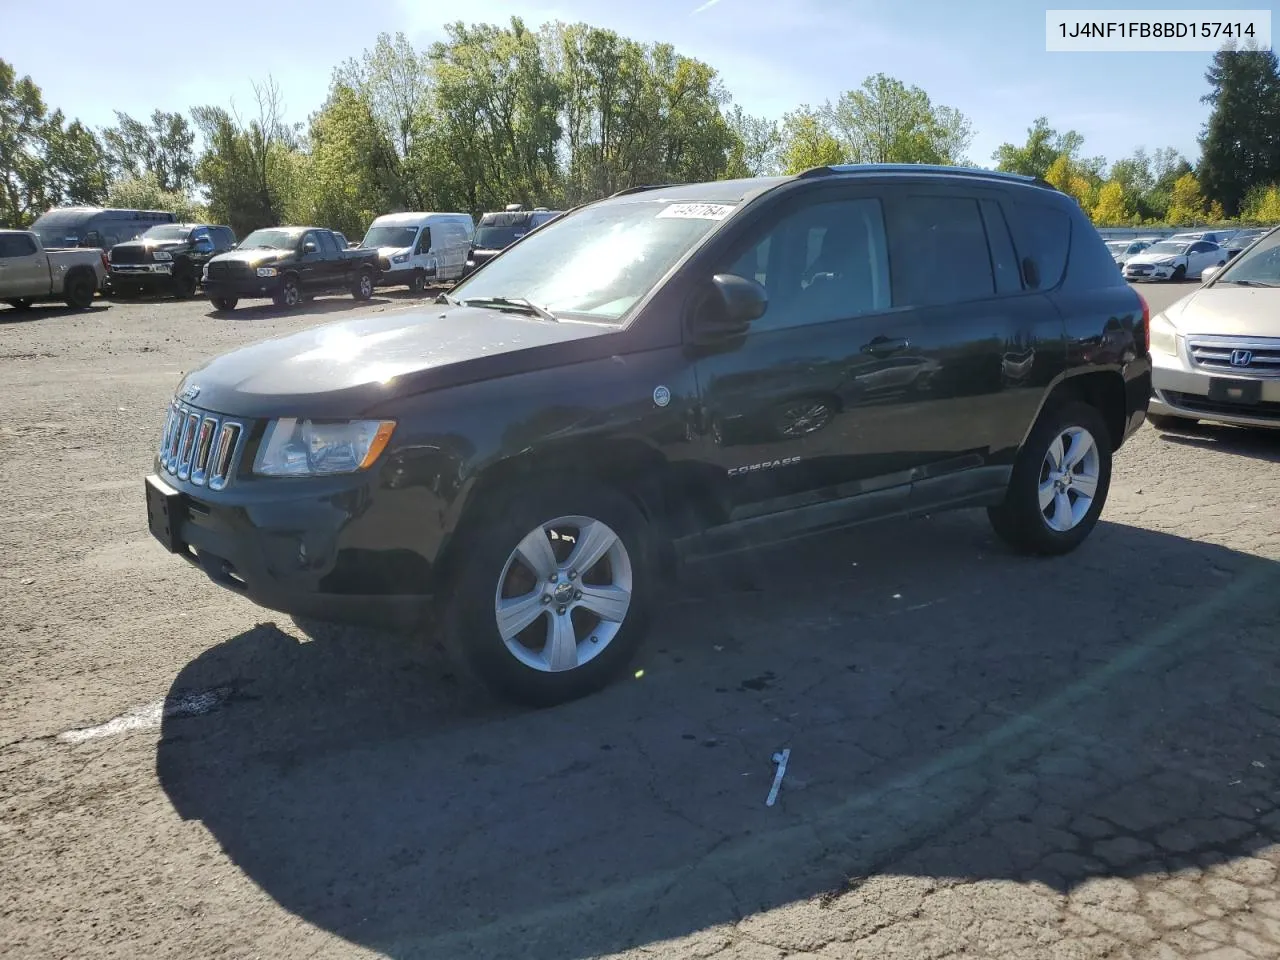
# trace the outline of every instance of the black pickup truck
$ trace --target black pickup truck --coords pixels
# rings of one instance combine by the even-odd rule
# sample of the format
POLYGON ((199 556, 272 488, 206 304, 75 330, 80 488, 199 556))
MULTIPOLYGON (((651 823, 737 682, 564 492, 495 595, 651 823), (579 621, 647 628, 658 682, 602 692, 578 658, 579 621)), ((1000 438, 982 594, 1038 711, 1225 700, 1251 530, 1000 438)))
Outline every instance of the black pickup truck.
POLYGON ((195 295, 205 265, 212 257, 230 250, 236 246, 235 235, 227 225, 189 224, 163 224, 151 227, 138 238, 113 246, 108 253, 110 289, 116 296, 127 296, 145 292, 153 293, 168 292, 181 299, 195 295))
POLYGON ((185 376, 169 406, 145 500, 153 535, 216 582, 268 608, 323 619, 416 623, 433 610, 448 640, 493 688, 528 703, 553 704, 598 689, 625 669, 680 564, 882 517, 985 507, 995 531, 1017 551, 1054 556, 1076 549, 1095 527, 1107 498, 1113 454, 1144 421, 1152 386, 1148 305, 1119 275, 1103 241, 1075 201, 1041 180, 983 171, 910 165, 820 167, 802 175, 637 189, 576 209, 522 239, 430 307, 316 327, 215 358, 185 376))
POLYGON ((359 301, 372 298, 379 270, 376 250, 346 249, 333 231, 317 227, 286 226, 260 229, 251 233, 233 250, 210 259, 205 267, 202 284, 214 307, 221 311, 233 311, 241 299, 270 297, 277 306, 292 308, 304 299, 321 294, 348 292, 359 301))

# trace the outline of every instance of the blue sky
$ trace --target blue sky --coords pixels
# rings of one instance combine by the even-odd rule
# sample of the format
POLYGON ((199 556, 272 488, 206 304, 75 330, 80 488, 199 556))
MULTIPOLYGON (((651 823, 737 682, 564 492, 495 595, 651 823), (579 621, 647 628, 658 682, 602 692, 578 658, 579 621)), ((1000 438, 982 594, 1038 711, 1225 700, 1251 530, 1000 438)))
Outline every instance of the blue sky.
MULTIPOLYGON (((893 4, 848 0, 647 0, 636 5, 574 0, 469 0, 465 3, 403 0, 311 0, 297 5, 230 0, 192 6, 139 8, 117 19, 110 4, 70 0, 44 5, 22 0, 0 0, 0 55, 37 80, 50 104, 95 126, 111 122, 113 108, 144 117, 153 109, 182 110, 202 102, 249 104, 251 80, 272 74, 282 87, 290 119, 301 121, 323 101, 333 66, 371 45, 379 31, 403 31, 421 45, 440 38, 446 21, 503 22, 517 14, 532 26, 558 19, 608 27, 639 40, 664 40, 716 67, 739 103, 753 113, 776 116, 802 102, 817 105, 879 71, 924 88, 933 99, 964 111, 976 129, 970 158, 985 164, 999 142, 1021 141, 1035 116, 1045 114, 1056 129, 1075 128, 1085 136, 1085 153, 1115 159, 1140 146, 1174 146, 1195 161, 1197 137, 1208 111, 1198 100, 1207 89, 1203 76, 1210 54, 1178 53, 1054 54, 1044 52, 1044 5, 1015 0, 907 0, 893 4)), ((1166 3, 1155 9, 1239 9, 1239 3, 1166 3)), ((1102 0, 1079 4, 1055 3, 1057 7, 1101 7, 1102 0)), ((1131 10, 1145 5, 1132 0, 1113 6, 1131 10)))

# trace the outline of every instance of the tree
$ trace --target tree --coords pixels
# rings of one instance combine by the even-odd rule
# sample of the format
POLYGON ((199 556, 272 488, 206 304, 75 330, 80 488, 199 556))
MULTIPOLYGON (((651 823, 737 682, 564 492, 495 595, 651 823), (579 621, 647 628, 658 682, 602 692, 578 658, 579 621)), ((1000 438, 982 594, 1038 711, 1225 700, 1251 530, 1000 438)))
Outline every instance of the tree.
POLYGON ((1127 196, 1124 185, 1120 181, 1112 179, 1102 185, 1098 193, 1097 202, 1092 211, 1092 219, 1097 226, 1122 226, 1132 223, 1135 214, 1127 196))
POLYGON ((207 209, 183 192, 165 190, 155 173, 147 172, 138 177, 130 177, 114 181, 107 192, 106 201, 110 206, 126 209, 160 210, 173 212, 180 222, 194 223, 207 221, 209 215, 207 209))
POLYGON ((10 63, 0 59, 0 226, 19 227, 27 225, 35 216, 43 191, 43 165, 40 157, 42 133, 46 110, 40 90, 28 75, 19 79, 10 63))
POLYGON ((1260 185, 1253 187, 1247 195, 1241 211, 1241 219, 1253 223, 1269 226, 1280 222, 1280 184, 1260 185))
POLYGON ((1172 188, 1170 204, 1165 218, 1169 224, 1177 226, 1192 226, 1224 219, 1222 208, 1216 203, 1209 203, 1204 196, 1199 181, 1193 173, 1186 173, 1177 179, 1172 188))
POLYGON ((140 178, 149 173, 153 175, 163 191, 170 192, 188 192, 194 185, 194 148, 195 134, 184 115, 155 110, 148 125, 116 110, 117 125, 103 132, 103 141, 111 163, 113 178, 140 178))
POLYGON ((1043 179, 1065 193, 1073 197, 1086 212, 1091 212, 1097 200, 1098 192, 1088 170, 1064 153, 1059 155, 1045 173, 1043 179))
POLYGON ((256 115, 246 123, 236 111, 214 106, 194 107, 192 115, 204 138, 205 148, 196 166, 198 179, 208 186, 210 216, 229 225, 241 236, 260 227, 280 224, 299 197, 302 182, 296 127, 285 122, 283 104, 278 85, 269 77, 266 82, 253 85, 257 110, 256 115))
POLYGON ((781 136, 777 123, 745 113, 740 105, 734 105, 726 119, 733 140, 729 155, 726 176, 733 177, 752 177, 768 175, 778 171, 778 152, 781 136))
POLYGON ((108 161, 101 144, 94 132, 76 120, 66 124, 61 110, 56 110, 46 120, 42 132, 45 173, 43 188, 43 207, 71 204, 101 204, 107 195, 108 161))
POLYGON ((821 114, 806 105, 802 105, 782 118, 779 154, 779 160, 783 173, 794 174, 816 167, 842 163, 846 158, 841 144, 827 127, 821 114))
POLYGON ((831 131, 840 142, 844 154, 857 163, 902 163, 959 164, 972 140, 972 125, 959 111, 946 106, 934 105, 924 90, 880 73, 866 79, 859 89, 845 92, 834 105, 823 108, 831 131))
POLYGON ((1232 217, 1238 213, 1249 189, 1255 184, 1273 182, 1280 178, 1280 77, 1277 56, 1270 50, 1259 50, 1253 44, 1238 51, 1232 44, 1215 55, 1205 76, 1212 90, 1200 99, 1213 107, 1201 138, 1202 155, 1198 172, 1206 197, 1220 204, 1232 217))
POLYGON ((1049 126, 1047 117, 1038 117, 1028 131, 1027 141, 1021 146, 1010 143, 1001 144, 993 154, 998 170, 1030 176, 1044 178, 1055 160, 1062 156, 1073 159, 1083 145, 1084 137, 1073 129, 1060 134, 1049 126))

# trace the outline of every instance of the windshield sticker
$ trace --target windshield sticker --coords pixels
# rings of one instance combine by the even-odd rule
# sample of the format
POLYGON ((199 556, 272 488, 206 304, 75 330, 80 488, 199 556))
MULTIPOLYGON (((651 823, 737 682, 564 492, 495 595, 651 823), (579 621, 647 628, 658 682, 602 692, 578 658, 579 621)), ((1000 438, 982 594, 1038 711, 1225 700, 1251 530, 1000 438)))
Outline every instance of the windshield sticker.
POLYGON ((722 220, 732 212, 733 206, 724 204, 706 203, 676 203, 668 206, 657 215, 658 218, 684 218, 714 220, 722 220))

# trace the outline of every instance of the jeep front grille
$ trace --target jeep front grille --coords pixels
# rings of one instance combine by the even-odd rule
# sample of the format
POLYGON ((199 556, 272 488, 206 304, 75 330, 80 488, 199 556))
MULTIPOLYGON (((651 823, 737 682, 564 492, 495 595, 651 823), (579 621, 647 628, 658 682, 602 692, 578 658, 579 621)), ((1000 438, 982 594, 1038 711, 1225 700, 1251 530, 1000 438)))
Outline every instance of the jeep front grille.
POLYGON ((1217 372, 1230 373, 1248 373, 1255 376, 1280 377, 1280 339, 1250 339, 1231 337, 1188 337, 1188 349, 1191 359, 1196 366, 1217 372))
POLYGON ((198 486, 205 485, 216 491, 224 488, 232 481, 247 431, 241 421, 198 409, 182 403, 173 403, 167 414, 158 453, 159 464, 169 474, 198 486))

